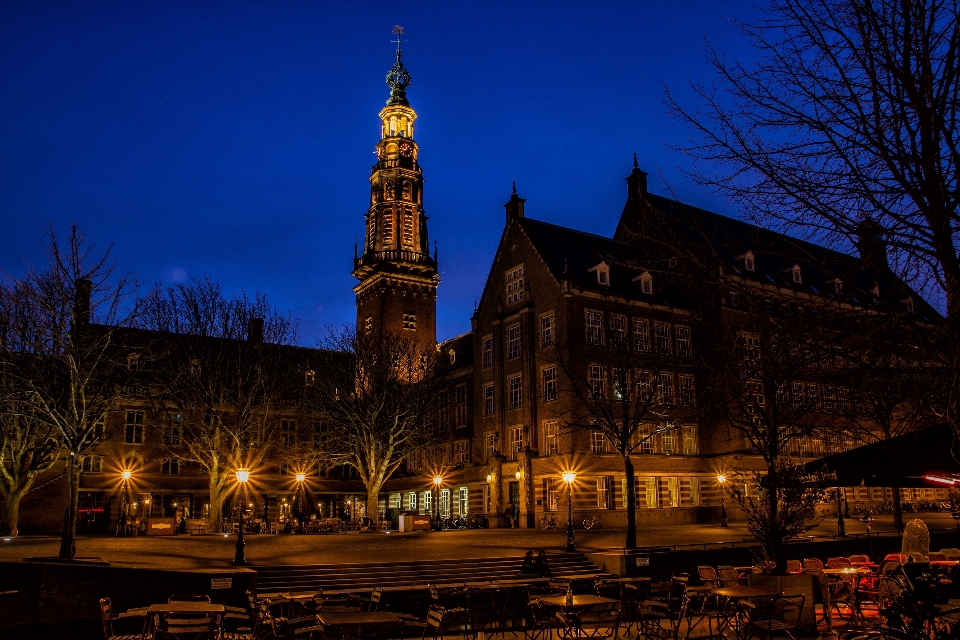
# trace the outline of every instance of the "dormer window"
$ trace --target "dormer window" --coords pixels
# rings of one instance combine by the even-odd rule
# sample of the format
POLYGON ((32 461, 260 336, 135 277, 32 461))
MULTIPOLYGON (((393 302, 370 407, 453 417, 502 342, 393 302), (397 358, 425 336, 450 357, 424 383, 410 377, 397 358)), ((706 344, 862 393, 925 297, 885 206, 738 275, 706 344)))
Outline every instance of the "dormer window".
POLYGON ((642 293, 649 295, 653 295, 653 280, 652 275, 648 272, 644 272, 639 276, 635 277, 632 281, 638 282, 642 293))
POLYGON ((871 290, 872 295, 873 294, 874 298, 879 299, 880 295, 880 289, 878 284, 875 284, 873 288, 871 290))
POLYGON ((752 251, 748 251, 738 258, 742 263, 744 270, 751 272, 755 272, 755 260, 754 255, 752 251))
POLYGON ((905 310, 909 313, 914 313, 915 308, 914 307, 914 302, 912 297, 907 297, 900 301, 905 310))
POLYGON ((842 280, 838 278, 833 279, 827 282, 832 286, 834 294, 838 295, 842 293, 843 288, 842 284, 842 280))
POLYGON ((677 267, 678 261, 677 256, 671 256, 668 261, 668 267, 672 269, 677 267))
POLYGON ((305 370, 305 384, 308 386, 313 385, 315 381, 315 371, 311 369, 305 370))
POLYGON ((448 352, 449 358, 449 364, 451 365, 455 364, 456 360, 456 350, 451 348, 448 352))
POLYGON ((794 265, 791 270, 791 274, 792 280, 795 284, 802 284, 801 269, 799 265, 794 265))
POLYGON ((609 267, 605 262, 601 262, 587 271, 595 272, 598 284, 602 286, 609 286, 610 282, 609 277, 609 267))
POLYGON ((130 370, 136 369, 139 362, 140 356, 138 353, 129 353, 127 356, 127 368, 130 370))

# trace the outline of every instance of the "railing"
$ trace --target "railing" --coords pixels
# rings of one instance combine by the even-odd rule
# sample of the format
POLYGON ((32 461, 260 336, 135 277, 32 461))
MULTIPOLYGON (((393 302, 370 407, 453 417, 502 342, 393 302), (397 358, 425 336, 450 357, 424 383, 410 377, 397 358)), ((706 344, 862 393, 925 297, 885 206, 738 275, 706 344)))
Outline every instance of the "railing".
MULTIPOLYGON (((713 542, 678 544, 674 545, 655 545, 637 548, 633 553, 654 553, 674 551, 710 549, 737 548, 757 546, 758 542, 751 537, 737 540, 713 542)), ((845 536, 831 535, 808 536, 786 540, 786 544, 799 543, 807 543, 849 540, 868 540, 868 533, 849 533, 845 536)), ((892 537, 901 537, 903 532, 895 530, 873 531, 869 534, 869 538, 892 537)), ((931 536, 935 534, 954 533, 955 529, 947 528, 930 529, 931 536)))
POLYGON ((360 258, 355 260, 355 268, 364 265, 369 265, 380 262, 395 261, 427 265, 436 268, 436 262, 428 254, 409 250, 387 250, 378 252, 369 251, 363 254, 360 258))

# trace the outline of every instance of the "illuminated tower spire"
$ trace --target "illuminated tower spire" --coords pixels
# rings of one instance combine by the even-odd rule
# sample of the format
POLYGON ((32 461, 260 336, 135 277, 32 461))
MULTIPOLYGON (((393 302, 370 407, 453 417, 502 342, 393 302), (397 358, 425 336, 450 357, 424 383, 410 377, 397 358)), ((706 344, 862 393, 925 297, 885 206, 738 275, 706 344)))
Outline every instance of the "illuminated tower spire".
POLYGON ((366 229, 362 256, 355 258, 353 275, 361 282, 354 288, 357 298, 357 326, 361 331, 390 332, 416 336, 423 346, 432 348, 435 344, 435 307, 436 289, 439 282, 436 259, 430 257, 426 215, 423 208, 423 177, 418 161, 419 148, 413 138, 416 115, 405 94, 412 78, 402 62, 401 38, 403 27, 395 26, 393 32, 397 37, 396 62, 387 74, 386 81, 391 94, 380 114, 381 138, 376 148, 377 162, 372 166, 370 206, 366 215, 366 229))

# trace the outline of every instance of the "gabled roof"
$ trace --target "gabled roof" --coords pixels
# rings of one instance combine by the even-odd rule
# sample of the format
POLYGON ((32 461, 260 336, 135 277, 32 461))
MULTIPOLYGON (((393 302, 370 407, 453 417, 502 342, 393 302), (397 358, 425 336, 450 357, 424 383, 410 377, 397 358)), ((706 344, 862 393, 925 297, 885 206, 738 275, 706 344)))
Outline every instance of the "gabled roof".
POLYGON ((641 294, 639 282, 634 280, 647 269, 654 270, 651 264, 653 258, 641 247, 616 241, 612 239, 528 218, 518 219, 519 225, 558 282, 569 280, 573 286, 582 289, 674 306, 680 306, 683 300, 674 287, 667 285, 665 278, 654 276, 654 295, 641 294), (609 285, 600 285, 594 269, 603 260, 609 267, 609 285))
MULTIPOLYGON (((674 234, 707 265, 714 258, 729 272, 747 279, 815 295, 834 295, 834 279, 842 280, 844 296, 856 305, 873 306, 872 296, 863 295, 878 286, 882 304, 889 306, 908 296, 912 297, 917 315, 933 320, 940 319, 941 315, 889 269, 881 266, 868 268, 859 258, 783 234, 651 193, 644 193, 642 197, 668 220, 674 234), (755 267, 753 272, 743 269, 739 258, 748 251, 754 253, 755 267), (794 283, 789 273, 795 264, 801 266, 801 284, 794 283)), ((629 221, 643 215, 639 199, 627 202, 618 227, 618 236, 624 238, 623 228, 629 225, 629 221)))

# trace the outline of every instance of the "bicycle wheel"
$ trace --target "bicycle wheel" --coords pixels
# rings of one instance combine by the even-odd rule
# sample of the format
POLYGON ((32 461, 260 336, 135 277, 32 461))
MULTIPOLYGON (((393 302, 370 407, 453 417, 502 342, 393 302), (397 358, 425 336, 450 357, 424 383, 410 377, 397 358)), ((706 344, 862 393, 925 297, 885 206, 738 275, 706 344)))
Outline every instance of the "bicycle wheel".
POLYGON ((838 640, 918 640, 918 638, 906 632, 896 629, 884 627, 876 627, 867 629, 859 629, 843 632, 839 635, 838 640))

